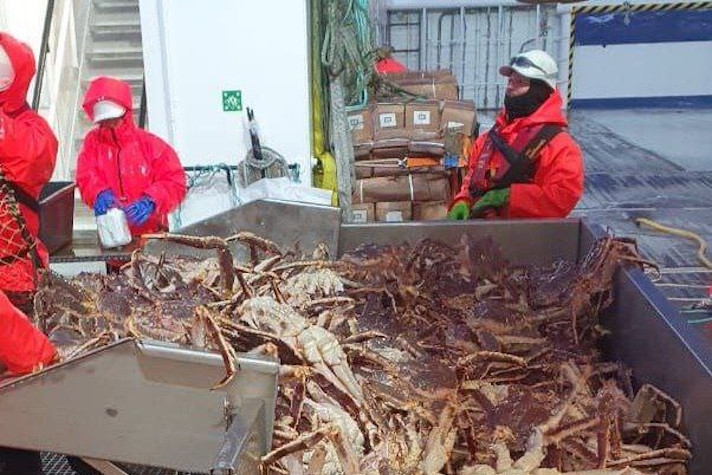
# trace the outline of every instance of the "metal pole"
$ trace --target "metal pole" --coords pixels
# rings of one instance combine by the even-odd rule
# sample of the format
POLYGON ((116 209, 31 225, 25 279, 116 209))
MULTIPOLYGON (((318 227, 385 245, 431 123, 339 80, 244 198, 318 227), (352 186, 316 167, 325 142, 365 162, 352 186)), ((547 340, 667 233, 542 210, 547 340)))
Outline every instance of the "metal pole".
POLYGON ((52 20, 55 1, 53 0, 48 0, 46 12, 40 49, 38 57, 38 67, 35 82, 35 86, 33 96, 32 107, 33 111, 38 109, 41 95, 45 67, 46 55, 48 51, 49 34, 51 29, 52 20))
POLYGON ((142 86, 139 115, 139 128, 145 129, 146 120, 147 114, 147 100, 145 76, 144 74, 142 86))

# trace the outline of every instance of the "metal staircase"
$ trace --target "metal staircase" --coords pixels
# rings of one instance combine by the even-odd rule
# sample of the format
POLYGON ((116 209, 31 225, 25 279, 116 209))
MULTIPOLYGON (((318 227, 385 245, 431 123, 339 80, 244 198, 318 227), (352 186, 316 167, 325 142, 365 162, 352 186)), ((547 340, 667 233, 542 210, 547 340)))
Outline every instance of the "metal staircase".
MULTIPOLYGON (((139 9, 139 0, 91 0, 91 7, 88 12, 83 55, 81 61, 79 90, 73 136, 72 149, 68 151, 71 158, 71 177, 75 177, 76 167, 76 160, 85 135, 93 126, 86 116, 81 106, 84 95, 91 80, 98 76, 110 76, 125 80, 130 84, 133 98, 134 120, 138 125, 143 90, 144 78, 142 43, 139 9)), ((79 199, 78 194, 75 206, 75 228, 84 229, 95 227, 94 218, 90 211, 79 199)))

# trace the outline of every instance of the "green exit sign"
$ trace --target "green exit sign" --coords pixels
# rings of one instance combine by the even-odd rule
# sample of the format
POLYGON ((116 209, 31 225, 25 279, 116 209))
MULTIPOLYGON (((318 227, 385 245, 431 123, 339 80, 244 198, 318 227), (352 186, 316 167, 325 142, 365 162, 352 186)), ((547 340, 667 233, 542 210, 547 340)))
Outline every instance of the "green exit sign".
POLYGON ((228 112, 242 111, 242 98, 241 91, 237 90, 233 90, 231 91, 222 91, 222 97, 223 111, 228 112))

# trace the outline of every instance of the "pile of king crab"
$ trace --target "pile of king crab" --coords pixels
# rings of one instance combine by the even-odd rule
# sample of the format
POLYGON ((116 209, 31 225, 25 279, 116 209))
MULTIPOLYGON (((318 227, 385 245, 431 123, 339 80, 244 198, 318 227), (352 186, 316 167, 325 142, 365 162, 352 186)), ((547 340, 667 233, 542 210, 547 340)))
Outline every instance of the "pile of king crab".
POLYGON ((227 239, 164 234, 149 236, 216 252, 212 258, 149 256, 137 251, 119 273, 102 276, 85 274, 66 280, 47 273, 35 298, 36 319, 67 360, 122 338, 153 339, 221 352, 227 372, 216 387, 227 384, 236 372, 236 352, 273 355, 281 361, 272 450, 261 458, 263 474, 586 475, 686 474, 692 445, 681 429, 681 409, 677 401, 647 383, 634 392, 631 372, 620 364, 605 361, 596 349, 604 330, 597 319, 612 300, 612 277, 618 265, 646 265, 630 242, 605 236, 578 265, 561 261, 546 267, 510 266, 491 240, 473 241, 465 235, 455 246, 426 239, 414 245, 364 246, 333 261, 321 245, 309 259, 244 231, 227 239), (250 263, 235 263, 231 251, 236 244, 250 247, 250 263))

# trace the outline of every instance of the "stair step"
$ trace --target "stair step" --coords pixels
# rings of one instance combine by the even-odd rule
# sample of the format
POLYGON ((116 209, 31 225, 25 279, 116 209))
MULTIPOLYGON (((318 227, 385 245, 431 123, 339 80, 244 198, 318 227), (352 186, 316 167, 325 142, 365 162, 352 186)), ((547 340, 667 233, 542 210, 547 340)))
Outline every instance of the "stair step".
POLYGON ((126 68, 85 68, 81 82, 84 92, 88 86, 90 81, 95 78, 101 76, 107 76, 116 78, 127 82, 132 89, 137 89, 143 85, 143 68, 139 66, 138 67, 126 68))
POLYGON ((133 10, 138 11, 139 7, 139 0, 93 0, 93 5, 96 9, 105 11, 107 10, 116 11, 133 10))
POLYGON ((97 67, 101 66, 106 67, 134 67, 143 65, 143 54, 141 50, 115 50, 113 51, 95 51, 87 53, 87 60, 97 67))
POLYGON ((140 22, 137 18, 136 21, 115 21, 97 22, 90 27, 90 31, 95 41, 107 40, 110 39, 114 40, 119 39, 140 38, 141 32, 140 22))

